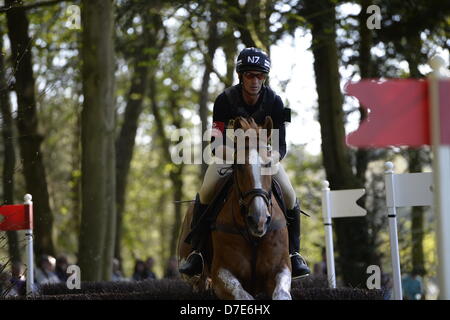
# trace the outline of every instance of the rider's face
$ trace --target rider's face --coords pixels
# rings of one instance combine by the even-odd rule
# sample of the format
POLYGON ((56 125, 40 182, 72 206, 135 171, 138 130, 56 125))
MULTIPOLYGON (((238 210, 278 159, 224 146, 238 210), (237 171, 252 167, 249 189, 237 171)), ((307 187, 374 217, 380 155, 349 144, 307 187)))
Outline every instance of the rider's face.
POLYGON ((262 72, 256 71, 245 71, 247 72, 243 72, 242 77, 243 88, 247 94, 254 96, 258 95, 259 92, 267 76, 267 74, 262 72))

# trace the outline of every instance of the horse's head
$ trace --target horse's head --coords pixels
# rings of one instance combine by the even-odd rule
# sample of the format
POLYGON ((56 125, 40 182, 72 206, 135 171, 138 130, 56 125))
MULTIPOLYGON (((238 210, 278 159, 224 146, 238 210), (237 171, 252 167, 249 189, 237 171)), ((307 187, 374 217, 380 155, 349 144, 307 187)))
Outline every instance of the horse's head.
POLYGON ((270 136, 273 124, 271 117, 266 117, 264 125, 259 127, 252 118, 246 119, 239 117, 235 119, 234 127, 235 131, 235 156, 234 171, 237 188, 239 196, 239 204, 250 234, 256 237, 261 237, 265 235, 271 220, 272 199, 271 188, 272 179, 271 175, 266 175, 262 174, 262 168, 270 166, 270 157, 267 153, 268 151, 267 142, 270 136))

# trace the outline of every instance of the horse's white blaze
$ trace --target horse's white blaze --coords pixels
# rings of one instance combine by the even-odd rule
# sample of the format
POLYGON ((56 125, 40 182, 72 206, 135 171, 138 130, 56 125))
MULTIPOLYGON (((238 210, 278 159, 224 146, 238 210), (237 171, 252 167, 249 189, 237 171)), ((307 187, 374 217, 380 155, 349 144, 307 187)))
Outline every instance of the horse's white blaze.
MULTIPOLYGON (((262 162, 259 154, 257 150, 255 149, 250 149, 249 154, 249 161, 251 165, 254 184, 253 188, 257 188, 262 189, 261 172, 261 162, 262 162)), ((252 211, 253 210, 257 212, 262 212, 266 209, 266 205, 264 201, 261 197, 255 197, 253 201, 252 207, 252 211)))
POLYGON ((221 268, 218 273, 218 275, 219 279, 223 282, 225 289, 231 293, 236 300, 254 300, 254 298, 244 289, 239 281, 231 272, 226 269, 221 268))
POLYGON ((251 164, 252 170, 252 174, 255 184, 254 188, 262 188, 261 177, 260 167, 261 159, 260 159, 258 151, 255 149, 250 149, 249 154, 249 163, 251 164))
POLYGON ((291 300, 290 287, 291 289, 291 272, 286 266, 281 272, 276 275, 276 286, 273 293, 272 298, 274 300, 291 300))

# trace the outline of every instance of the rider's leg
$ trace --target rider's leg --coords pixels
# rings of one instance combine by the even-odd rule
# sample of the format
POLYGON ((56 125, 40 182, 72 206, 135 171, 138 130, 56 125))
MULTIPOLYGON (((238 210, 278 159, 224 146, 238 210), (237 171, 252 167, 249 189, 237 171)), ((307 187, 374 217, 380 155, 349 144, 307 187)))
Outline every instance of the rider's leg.
POLYGON ((214 190, 217 183, 221 177, 218 172, 223 166, 223 165, 213 162, 208 167, 201 187, 199 193, 196 197, 191 225, 192 234, 191 235, 191 243, 193 251, 179 269, 180 272, 189 276, 193 276, 201 274, 203 267, 203 258, 202 253, 205 247, 207 237, 209 233, 209 228, 208 219, 202 218, 203 215, 210 202, 214 196, 214 190))
POLYGON ((198 193, 196 196, 191 224, 191 230, 196 230, 191 232, 191 236, 190 241, 193 251, 187 258, 185 262, 179 267, 179 272, 187 275, 191 277, 192 276, 201 274, 203 267, 203 260, 202 253, 204 248, 207 231, 207 224, 204 219, 201 219, 205 211, 208 206, 207 204, 202 204, 199 198, 198 193))
POLYGON ((278 163, 279 166, 274 178, 280 185, 282 190, 287 210, 286 214, 287 218, 289 239, 289 252, 291 257, 292 273, 292 277, 293 279, 310 274, 310 270, 302 256, 299 254, 300 248, 300 209, 299 202, 296 197, 295 192, 285 171, 281 163, 278 163))

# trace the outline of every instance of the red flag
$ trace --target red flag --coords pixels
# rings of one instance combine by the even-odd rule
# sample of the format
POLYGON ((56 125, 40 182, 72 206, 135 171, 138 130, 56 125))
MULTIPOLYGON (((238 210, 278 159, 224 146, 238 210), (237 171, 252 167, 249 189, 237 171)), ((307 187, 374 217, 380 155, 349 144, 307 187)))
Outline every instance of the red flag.
POLYGON ((439 98, 440 108, 439 112, 440 118, 440 135, 441 133, 440 140, 441 144, 450 145, 450 80, 439 80, 439 98))
POLYGON ((24 230, 28 229, 32 229, 33 224, 32 221, 33 214, 32 211, 32 206, 28 205, 5 205, 0 207, 0 231, 24 230))
POLYGON ((400 79, 383 81, 371 80, 363 80, 357 83, 352 83, 347 86, 347 93, 356 97, 364 107, 368 108, 370 111, 366 120, 362 122, 359 128, 347 136, 347 144, 359 147, 383 147, 392 145, 399 146, 419 146, 431 144, 428 103, 428 82, 424 80, 400 79))

